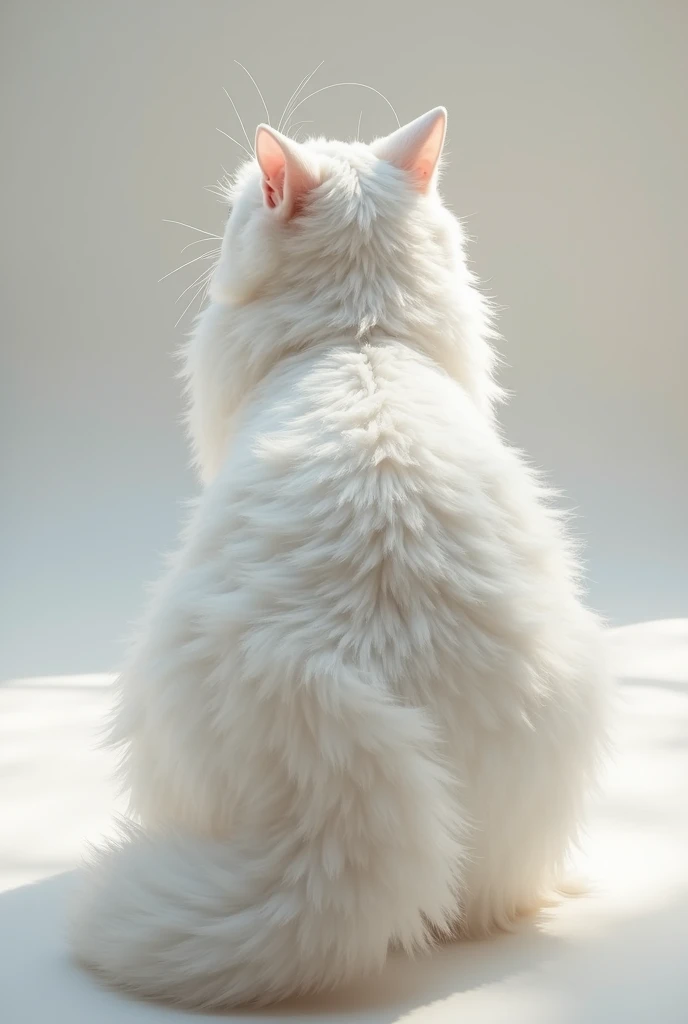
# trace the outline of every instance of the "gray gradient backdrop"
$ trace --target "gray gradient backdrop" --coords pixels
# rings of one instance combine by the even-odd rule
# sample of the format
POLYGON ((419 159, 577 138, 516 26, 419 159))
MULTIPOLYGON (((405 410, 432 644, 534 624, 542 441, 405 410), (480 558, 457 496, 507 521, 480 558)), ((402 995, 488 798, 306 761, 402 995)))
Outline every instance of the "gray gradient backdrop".
MULTIPOLYGON (((548 471, 579 516, 575 527, 586 543, 592 603, 616 623, 688 613, 686 335, 688 107, 687 98, 688 6, 684 0, 377 2, 174 0, 4 0, 2 7, 2 333, 2 674, 24 675, 105 670, 116 664, 129 623, 141 610, 144 582, 159 572, 161 554, 174 543, 184 501, 195 489, 179 424, 180 400, 171 354, 190 320, 174 330, 177 297, 199 263, 157 285, 157 279, 183 261, 179 249, 200 235, 162 222, 172 217, 214 232, 221 228, 222 209, 204 187, 235 162, 238 150, 214 128, 240 134, 222 87, 233 93, 251 134, 263 109, 233 57, 250 67, 277 116, 300 77, 326 59, 312 86, 359 79, 384 91, 406 120, 441 102, 449 107, 449 165, 443 188, 455 211, 468 218, 475 269, 502 307, 504 383, 515 395, 502 416, 508 435, 548 471)), ((359 89, 339 89, 317 96, 300 110, 319 132, 351 137, 361 109, 363 139, 395 126, 383 101, 359 89)))

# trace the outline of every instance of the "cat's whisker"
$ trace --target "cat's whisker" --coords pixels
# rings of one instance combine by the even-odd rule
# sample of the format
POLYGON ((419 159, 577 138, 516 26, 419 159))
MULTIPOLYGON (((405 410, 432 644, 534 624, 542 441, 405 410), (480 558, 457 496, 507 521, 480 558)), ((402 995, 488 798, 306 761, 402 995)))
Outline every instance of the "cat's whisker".
POLYGON ((267 105, 263 95, 255 80, 252 75, 245 66, 236 60, 234 62, 246 73, 252 82, 260 98, 264 108, 266 116, 266 121, 269 126, 270 123, 270 117, 267 105))
POLYGON ((302 91, 319 69, 324 64, 324 60, 319 63, 316 68, 303 78, 288 100, 279 122, 277 131, 281 131, 283 123, 286 123, 291 115, 291 105, 295 102, 302 91))
POLYGON ((285 132, 295 110, 295 104, 301 94, 312 78, 325 61, 321 61, 319 65, 308 75, 302 81, 289 103, 284 118, 285 132))
POLYGON ((171 219, 163 218, 163 222, 166 223, 173 224, 186 227, 199 233, 207 236, 211 238, 218 238, 222 237, 215 234, 196 227, 180 221, 171 219))
POLYGON ((363 110, 361 110, 359 114, 356 135, 356 141, 359 142, 360 140, 360 133, 361 125, 363 110))
POLYGON ((176 328, 184 317, 187 312, 199 295, 205 286, 205 282, 204 281, 195 293, 190 301, 187 305, 182 313, 175 323, 174 328, 176 328))
POLYGON ((200 260, 211 258, 219 254, 221 250, 218 248, 210 252, 202 254, 192 259, 164 275, 164 276, 159 279, 158 284, 180 270, 200 260))
MULTIPOLYGON (((294 123, 290 127, 290 131, 292 132, 296 129, 306 124, 313 123, 313 119, 305 119, 294 123)), ((294 137, 296 136, 291 136, 294 137)))
POLYGON ((209 243, 213 240, 221 240, 222 236, 218 235, 214 235, 208 238, 196 239, 191 242, 186 244, 179 252, 182 253, 191 246, 205 242, 209 243))
POLYGON ((220 183, 216 186, 205 186, 204 190, 215 196, 219 202, 226 206, 229 206, 229 200, 226 189, 224 189, 220 183))
POLYGON ((175 301, 175 306, 189 290, 202 281, 205 283, 206 279, 214 272, 215 267, 211 266, 210 268, 205 269, 198 275, 196 279, 183 290, 175 301))
POLYGON ((385 101, 394 115, 398 126, 401 126, 400 120, 394 107, 385 95, 375 88, 364 83, 356 82, 341 82, 325 86, 311 93, 299 101, 293 108, 290 115, 290 119, 298 108, 312 98, 325 91, 339 87, 358 87, 366 89, 373 92, 385 101))
POLYGON ((278 123, 277 130, 282 131, 283 123, 292 103, 298 95, 300 90, 302 89, 308 77, 307 75, 302 78, 300 83, 292 93, 286 104, 278 123))
POLYGON ((226 137, 244 151, 249 159, 253 159, 254 154, 250 151, 241 143, 232 136, 227 133, 219 128, 215 128, 218 132, 226 137))
POLYGON ((254 152, 253 144, 247 133, 244 123, 232 98, 227 89, 223 87, 223 90, 230 102, 241 127, 247 142, 252 152, 254 152))

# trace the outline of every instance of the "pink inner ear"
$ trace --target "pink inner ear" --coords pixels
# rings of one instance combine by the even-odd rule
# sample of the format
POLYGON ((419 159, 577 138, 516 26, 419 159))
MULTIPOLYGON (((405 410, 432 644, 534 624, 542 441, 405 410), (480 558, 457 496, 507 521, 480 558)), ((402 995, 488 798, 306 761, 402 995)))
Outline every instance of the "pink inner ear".
POLYGON ((263 193, 266 205, 269 209, 279 209, 280 215, 285 219, 291 218, 298 210, 303 197, 318 184, 317 170, 313 165, 307 153, 300 144, 280 134, 277 130, 262 124, 257 130, 255 148, 256 158, 263 173, 263 193))
POLYGON ((266 203, 270 208, 276 207, 284 198, 286 159, 284 152, 279 144, 270 133, 264 130, 259 130, 256 139, 256 157, 264 175, 263 190, 266 203))
POLYGON ((422 186, 427 186, 434 173, 440 156, 445 134, 445 122, 443 118, 436 120, 430 133, 412 163, 412 170, 422 186))
POLYGON ((262 185, 264 198, 267 206, 270 208, 276 208, 283 199, 284 189, 284 174, 283 172, 274 179, 270 180, 264 177, 262 185))
POLYGON ((438 107, 397 130, 388 137, 376 141, 373 145, 373 150, 378 156, 410 174, 417 188, 424 193, 429 188, 441 155, 446 127, 446 112, 444 108, 438 107))

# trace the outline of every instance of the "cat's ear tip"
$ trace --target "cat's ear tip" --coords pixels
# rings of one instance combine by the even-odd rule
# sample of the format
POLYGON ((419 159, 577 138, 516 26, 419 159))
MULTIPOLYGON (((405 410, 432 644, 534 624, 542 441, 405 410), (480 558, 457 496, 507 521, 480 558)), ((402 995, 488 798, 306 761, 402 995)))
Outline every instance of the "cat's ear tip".
POLYGON ((283 164, 289 149, 288 140, 269 124, 261 123, 256 130, 254 146, 255 155, 264 172, 269 173, 266 165, 283 164))
POLYGON ((432 131, 441 128, 446 131, 448 116, 447 108, 443 105, 439 105, 431 108, 404 127, 414 126, 418 131, 432 131))
POLYGON ((436 121, 441 119, 446 123, 448 116, 447 108, 443 105, 438 105, 437 107, 431 108, 425 116, 430 120, 436 121))
POLYGON ((266 134, 269 136, 274 138, 273 131, 271 128, 271 126, 265 123, 259 123, 256 129, 255 136, 256 144, 262 136, 266 134))
POLYGON ((261 123, 257 126, 255 135, 256 143, 260 137, 264 140, 269 139, 274 143, 280 146, 283 146, 290 141, 279 131, 268 123, 261 123))
POLYGON ((256 129, 255 142, 255 149, 258 150, 259 146, 265 146, 272 150, 278 146, 284 154, 293 154, 301 148, 298 143, 284 134, 276 128, 266 123, 260 123, 256 129))

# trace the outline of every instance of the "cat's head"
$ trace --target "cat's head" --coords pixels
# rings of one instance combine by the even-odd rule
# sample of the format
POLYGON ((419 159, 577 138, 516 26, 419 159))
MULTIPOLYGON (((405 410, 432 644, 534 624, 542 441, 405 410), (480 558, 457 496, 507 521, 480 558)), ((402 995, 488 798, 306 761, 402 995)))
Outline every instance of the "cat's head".
POLYGON ((254 158, 238 169, 230 194, 231 209, 211 292, 214 301, 240 305, 263 298, 274 300, 297 296, 322 306, 323 313, 360 324, 362 316, 372 327, 398 303, 413 305, 413 294, 427 276, 429 292, 447 285, 441 278, 454 273, 462 259, 460 226, 441 204, 436 181, 448 122, 445 108, 437 107, 391 134, 368 145, 360 142, 345 143, 318 138, 299 143, 265 124, 257 127, 254 158))

